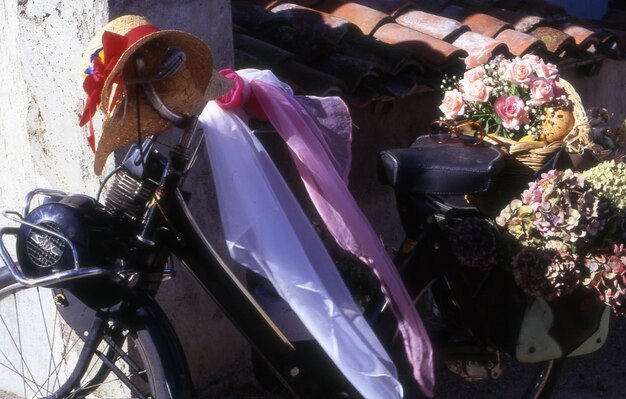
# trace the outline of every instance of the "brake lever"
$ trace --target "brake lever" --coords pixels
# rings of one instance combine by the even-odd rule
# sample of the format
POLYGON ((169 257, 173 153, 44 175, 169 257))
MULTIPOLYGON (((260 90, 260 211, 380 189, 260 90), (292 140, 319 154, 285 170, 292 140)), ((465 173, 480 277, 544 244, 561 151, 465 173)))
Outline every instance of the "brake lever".
POLYGON ((173 75, 186 63, 186 53, 178 48, 174 47, 167 48, 167 50, 165 59, 156 73, 151 76, 140 76, 126 81, 127 84, 140 84, 156 82, 173 75))
POLYGON ((140 85, 144 92, 148 101, 156 113, 162 118, 168 121, 178 128, 187 128, 191 120, 189 117, 174 112, 167 107, 156 92, 151 79, 155 76, 163 76, 174 73, 182 66, 181 60, 185 59, 184 52, 179 50, 169 51, 172 49, 168 50, 169 56, 163 63, 159 71, 154 75, 150 77, 143 77, 146 72, 146 63, 144 57, 140 54, 135 54, 135 64, 139 77, 135 79, 127 81, 127 83, 139 80, 146 80, 140 85))

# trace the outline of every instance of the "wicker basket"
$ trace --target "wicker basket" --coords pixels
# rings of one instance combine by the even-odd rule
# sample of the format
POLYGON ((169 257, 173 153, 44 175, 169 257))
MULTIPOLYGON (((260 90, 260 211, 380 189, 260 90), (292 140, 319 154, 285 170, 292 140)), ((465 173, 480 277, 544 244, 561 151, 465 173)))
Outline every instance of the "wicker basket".
POLYGON ((572 105, 575 122, 572 128, 562 141, 555 141, 548 144, 544 142, 519 142, 502 137, 497 137, 489 136, 487 140, 499 146, 508 155, 504 173, 516 175, 530 175, 538 170, 565 145, 568 152, 582 153, 585 148, 589 148, 593 145, 590 135, 590 126, 584 109, 580 97, 571 84, 564 79, 560 78, 559 85, 564 89, 572 105))

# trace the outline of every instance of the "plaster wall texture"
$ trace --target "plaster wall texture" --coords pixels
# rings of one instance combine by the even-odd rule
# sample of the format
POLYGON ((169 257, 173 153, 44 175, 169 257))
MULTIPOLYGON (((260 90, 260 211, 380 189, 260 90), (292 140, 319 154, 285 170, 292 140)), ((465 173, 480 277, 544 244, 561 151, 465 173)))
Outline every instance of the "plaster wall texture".
MULTIPOLYGON (((93 155, 86 142, 87 130, 77 126, 84 104, 80 63, 83 50, 89 41, 106 22, 120 15, 133 13, 145 16, 160 29, 178 29, 192 33, 204 40, 212 48, 215 70, 233 65, 233 52, 229 0, 190 0, 175 2, 160 0, 136 1, 96 0, 88 2, 52 2, 41 0, 21 0, 16 2, 0 1, 0 77, 0 209, 21 209, 23 196, 31 189, 37 187, 55 188, 70 193, 82 193, 95 196, 101 179, 93 173, 93 155)), ((180 337, 188 359, 193 378, 199 392, 210 391, 215 380, 225 379, 242 381, 249 378, 249 347, 217 307, 180 267, 176 278, 163 284, 158 300, 168 313, 180 337)), ((188 184, 194 189, 191 207, 198 216, 198 222, 211 241, 222 242, 207 160, 201 159, 188 184)), ((122 151, 108 159, 108 170, 123 155, 122 151)), ((97 134, 101 126, 97 117, 93 124, 97 134)), ((224 254, 226 250, 221 246, 218 251, 224 254)), ((1 391, 5 381, 0 381, 1 391)))
POLYGON ((607 109, 612 116, 610 123, 617 125, 621 124, 626 117, 626 82, 626 63, 622 61, 606 59, 595 76, 588 77, 567 70, 563 75, 576 89, 580 96, 583 104, 586 109, 593 107, 602 107, 607 109))

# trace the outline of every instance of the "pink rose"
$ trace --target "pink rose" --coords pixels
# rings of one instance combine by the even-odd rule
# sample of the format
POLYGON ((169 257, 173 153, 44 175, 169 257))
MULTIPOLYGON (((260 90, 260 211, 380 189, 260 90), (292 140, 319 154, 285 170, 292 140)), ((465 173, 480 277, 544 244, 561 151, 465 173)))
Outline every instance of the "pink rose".
POLYGON ((486 85, 480 80, 477 80, 472 82, 461 80, 460 85, 464 100, 470 102, 486 102, 489 98, 490 92, 490 88, 486 85))
POLYGON ((480 65, 482 65, 488 62, 492 55, 492 53, 490 49, 484 46, 479 46, 473 48, 469 50, 469 55, 465 58, 465 62, 467 69, 475 68, 480 65))
POLYGON ((531 66, 533 66, 538 63, 543 61, 539 56, 532 54, 526 54, 521 57, 521 60, 529 62, 531 66))
POLYGON ((558 70, 556 66, 550 63, 546 63, 542 60, 533 66, 533 69, 536 75, 539 77, 555 79, 558 77, 558 70))
POLYGON ((535 55, 527 54, 522 57, 520 60, 528 62, 533 71, 537 77, 556 78, 558 75, 558 71, 557 67, 553 64, 549 63, 545 63, 543 59, 535 55))
POLYGON ((502 96, 495 101, 494 106, 494 110, 499 117, 501 118, 503 126, 508 129, 515 130, 519 129, 520 125, 527 123, 529 123, 528 113, 525 109, 525 105, 522 99, 517 96, 502 96))
POLYGON ((508 77, 510 81, 516 84, 529 84, 534 76, 532 67, 529 61, 520 59, 521 58, 516 58, 508 65, 508 77))
POLYGON ((542 105, 546 103, 555 99, 555 86, 554 81, 546 78, 537 78, 531 82, 530 86, 530 90, 531 98, 528 102, 529 105, 538 106, 542 105))
POLYGON ((445 92, 444 98, 439 108, 444 114, 447 119, 454 119, 458 116, 464 114, 465 106, 462 96, 461 92, 457 90, 451 90, 445 92))
POLYGON ((479 66, 480 67, 476 67, 469 70, 464 73, 464 80, 465 80, 471 83, 476 81, 481 80, 485 77, 485 72, 484 68, 479 66))

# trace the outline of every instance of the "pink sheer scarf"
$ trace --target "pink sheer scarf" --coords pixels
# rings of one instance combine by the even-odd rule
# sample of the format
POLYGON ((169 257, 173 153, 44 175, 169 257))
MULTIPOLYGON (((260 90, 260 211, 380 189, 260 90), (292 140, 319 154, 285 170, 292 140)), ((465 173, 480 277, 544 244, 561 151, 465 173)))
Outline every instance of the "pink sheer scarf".
POLYGON ((320 216, 339 245, 357 256, 372 268, 380 280, 382 289, 397 320, 399 329, 403 337, 408 358, 413 367, 414 375, 424 393, 428 396, 433 395, 434 380, 432 347, 422 322, 394 264, 385 250, 380 240, 349 191, 346 183, 349 169, 349 155, 336 157, 339 152, 334 151, 319 127, 293 95, 281 85, 271 81, 253 79, 241 86, 231 71, 222 73, 238 82, 228 98, 217 101, 227 102, 226 108, 242 108, 254 103, 254 113, 269 120, 288 146, 306 189, 320 216), (238 97, 238 101, 232 101, 234 97, 238 97), (237 96, 237 90, 243 94, 237 96))

